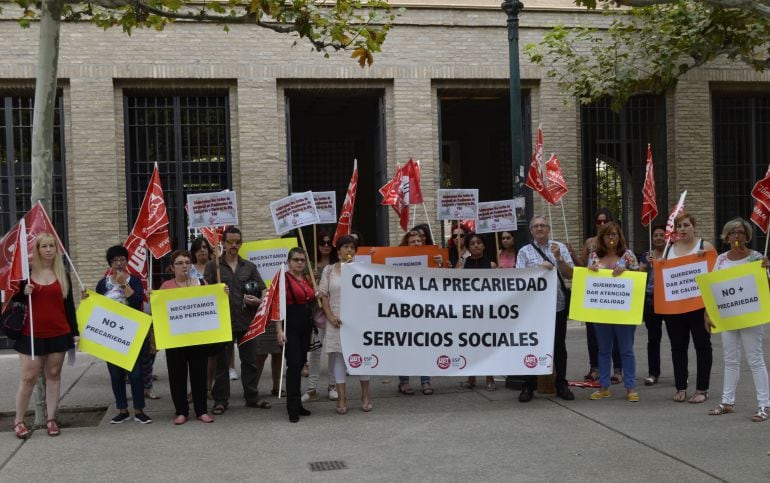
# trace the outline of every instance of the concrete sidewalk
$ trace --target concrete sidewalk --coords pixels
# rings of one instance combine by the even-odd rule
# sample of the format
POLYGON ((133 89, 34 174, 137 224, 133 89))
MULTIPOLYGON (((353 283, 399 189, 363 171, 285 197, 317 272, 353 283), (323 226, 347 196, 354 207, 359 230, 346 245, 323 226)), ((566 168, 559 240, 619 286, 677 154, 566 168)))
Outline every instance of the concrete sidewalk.
MULTIPOLYGON (((244 408, 240 381, 234 381, 230 409, 209 426, 193 420, 178 428, 172 425, 173 414, 163 353, 154 366, 160 378, 154 389, 163 399, 147 402, 147 412, 156 420, 150 426, 131 422, 109 425, 115 407, 105 363, 80 353, 76 366, 63 368, 62 408, 111 406, 97 427, 65 428, 57 439, 48 437, 44 430, 36 431, 28 441, 18 441, 10 431, 19 366, 14 352, 0 353, 0 410, 3 414, 0 424, 0 481, 190 481, 404 480, 559 481, 706 481, 765 482, 770 480, 770 423, 753 423, 750 419, 756 404, 752 377, 744 362, 735 413, 713 418, 705 413, 720 401, 723 367, 720 336, 713 336, 714 354, 710 400, 703 404, 675 403, 670 351, 665 334, 662 348, 663 374, 660 384, 649 388, 641 384, 646 372, 646 329, 639 327, 636 339, 637 371, 641 403, 627 403, 621 386, 613 386, 615 398, 598 401, 588 401, 589 389, 574 389, 576 400, 570 402, 538 394, 529 405, 517 402, 518 393, 504 389, 501 381, 497 392, 458 390, 460 378, 433 378, 436 395, 398 395, 396 377, 372 378, 374 410, 370 413, 361 412, 356 377, 349 378, 349 414, 337 416, 334 403, 325 399, 305 405, 314 413, 297 424, 289 424, 284 402, 271 397, 272 410, 244 408), (347 469, 328 471, 310 471, 311 462, 342 461, 347 469)), ((568 330, 569 378, 579 380, 588 368, 584 329, 575 325, 568 330)), ((267 369, 259 387, 267 394, 272 384, 267 369)), ((694 352, 691 347, 690 380, 695 380, 694 352)))

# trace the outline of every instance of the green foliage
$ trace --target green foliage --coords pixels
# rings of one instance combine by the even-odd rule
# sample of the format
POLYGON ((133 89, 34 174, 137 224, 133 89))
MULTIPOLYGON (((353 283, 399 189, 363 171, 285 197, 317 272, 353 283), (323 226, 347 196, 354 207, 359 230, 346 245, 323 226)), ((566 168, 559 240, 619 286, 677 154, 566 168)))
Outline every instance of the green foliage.
MULTIPOLYGON (((181 21, 194 21, 220 24, 226 32, 231 24, 251 24, 278 32, 291 33, 310 42, 314 49, 328 54, 329 50, 350 50, 361 66, 373 64, 373 53, 379 52, 396 16, 386 0, 337 0, 333 2, 321 0, 229 0, 202 1, 164 0, 52 0, 63 4, 62 21, 89 21, 104 29, 119 27, 129 35, 136 28, 150 28, 161 31, 171 23, 181 21)), ((19 24, 26 26, 40 15, 40 2, 31 0, 13 0, 24 10, 19 24)))
MULTIPOLYGON (((748 10, 719 8, 692 0, 678 0, 668 4, 624 10, 605 10, 604 14, 611 17, 610 28, 601 30, 593 28, 556 26, 548 33, 540 44, 529 44, 524 48, 531 61, 545 67, 547 76, 556 79, 564 91, 578 98, 581 103, 590 103, 606 97, 611 98, 613 109, 617 110, 634 94, 648 92, 661 93, 674 85, 679 77, 690 70, 723 56, 732 61, 741 61, 758 70, 770 68, 770 21, 748 10)), ((596 0, 576 0, 579 5, 596 6, 596 0)))

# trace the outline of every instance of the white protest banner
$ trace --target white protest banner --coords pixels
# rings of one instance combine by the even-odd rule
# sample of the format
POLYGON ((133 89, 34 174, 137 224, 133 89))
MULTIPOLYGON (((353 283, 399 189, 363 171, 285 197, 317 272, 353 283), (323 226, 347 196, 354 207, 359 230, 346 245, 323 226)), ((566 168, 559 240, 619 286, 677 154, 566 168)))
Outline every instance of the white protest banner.
POLYGON ((286 263, 289 249, 300 246, 296 237, 275 239, 255 241, 243 243, 238 253, 241 257, 250 261, 256 265, 261 278, 266 284, 269 287, 275 275, 278 271, 282 263, 286 263))
POLYGON ((439 220, 455 220, 476 219, 478 212, 478 189, 437 189, 437 212, 439 220))
POLYGON ((337 222, 336 197, 336 192, 332 191, 326 191, 324 192, 313 192, 313 196, 319 219, 319 223, 324 224, 333 224, 337 222))
POLYGON ((355 263, 342 265, 341 310, 341 339, 344 357, 350 374, 395 375, 444 375, 515 374, 528 375, 551 374, 552 360, 557 281, 555 271, 538 268, 518 269, 514 271, 482 270, 447 270, 424 268, 405 268, 355 263))
POLYGON ((515 200, 504 200, 488 202, 478 202, 478 218, 476 228, 476 233, 486 233, 517 230, 517 221, 515 200))
POLYGON ((195 228, 238 225, 238 214, 236 193, 233 191, 220 191, 222 192, 191 194, 187 194, 187 207, 189 218, 189 228, 195 228))
POLYGON ((300 193, 294 194, 270 203, 270 208, 276 231, 279 235, 300 227, 319 223, 319 216, 315 204, 312 191, 300 193))

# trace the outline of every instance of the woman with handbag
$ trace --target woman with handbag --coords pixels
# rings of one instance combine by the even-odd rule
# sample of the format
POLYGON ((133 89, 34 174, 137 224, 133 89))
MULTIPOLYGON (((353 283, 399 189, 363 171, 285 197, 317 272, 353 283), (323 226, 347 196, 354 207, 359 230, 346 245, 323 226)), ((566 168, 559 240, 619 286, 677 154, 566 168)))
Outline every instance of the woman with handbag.
POLYGON ((290 422, 294 423, 298 422, 301 416, 310 416, 310 412, 302 406, 301 395, 301 385, 302 369, 309 344, 313 326, 312 311, 315 298, 315 292, 312 286, 305 276, 305 271, 307 260, 305 252, 299 246, 290 250, 288 256, 288 270, 285 277, 286 311, 285 332, 277 325, 277 336, 279 345, 285 344, 287 402, 287 409, 290 422))
POLYGON ((27 308, 24 324, 21 335, 14 344, 14 348, 19 354, 21 367, 19 387, 16 396, 16 415, 13 428, 18 439, 27 439, 31 433, 24 421, 32 391, 42 370, 46 381, 47 432, 49 436, 58 436, 60 432, 55 416, 57 411, 60 392, 60 376, 66 352, 75 346, 74 338, 78 335, 74 304, 70 281, 62 260, 55 237, 49 233, 42 233, 37 238, 30 265, 30 280, 23 284, 14 301, 21 303, 31 300, 27 308), (34 344, 34 361, 32 357, 32 344, 34 344))
MULTIPOLYGON (((206 381, 207 377, 208 356, 210 349, 210 345, 196 345, 190 346, 166 349, 166 358, 170 389, 176 416, 174 420, 175 425, 185 424, 189 416, 189 403, 187 397, 187 380, 189 371, 189 376, 192 400, 197 419, 204 423, 210 423, 214 421, 207 413, 206 381)), ((174 278, 167 280, 161 285, 160 289, 172 289, 198 286, 205 284, 205 280, 191 276, 192 260, 192 255, 184 250, 175 250, 171 256, 174 278)))

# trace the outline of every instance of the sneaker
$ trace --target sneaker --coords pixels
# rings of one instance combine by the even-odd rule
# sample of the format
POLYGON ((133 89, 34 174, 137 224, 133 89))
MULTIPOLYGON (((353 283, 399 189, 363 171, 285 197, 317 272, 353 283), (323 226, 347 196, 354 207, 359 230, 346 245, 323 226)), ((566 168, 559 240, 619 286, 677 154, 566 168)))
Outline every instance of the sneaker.
POLYGON ((301 397, 301 402, 304 403, 311 401, 314 401, 319 399, 318 391, 316 390, 307 390, 301 397))
POLYGON ((329 400, 334 401, 338 400, 339 396, 336 386, 329 386, 328 391, 328 398, 329 400))
POLYGON ((128 419, 130 419, 130 414, 126 412, 127 413, 119 413, 110 420, 110 424, 120 424, 127 420, 128 419))
POLYGON ((232 381, 238 380, 239 379, 239 375, 238 374, 234 368, 230 368, 229 371, 229 379, 232 381))
POLYGON ((136 413, 134 417, 134 420, 142 424, 149 424, 153 422, 153 420, 145 413, 136 413))

